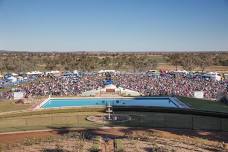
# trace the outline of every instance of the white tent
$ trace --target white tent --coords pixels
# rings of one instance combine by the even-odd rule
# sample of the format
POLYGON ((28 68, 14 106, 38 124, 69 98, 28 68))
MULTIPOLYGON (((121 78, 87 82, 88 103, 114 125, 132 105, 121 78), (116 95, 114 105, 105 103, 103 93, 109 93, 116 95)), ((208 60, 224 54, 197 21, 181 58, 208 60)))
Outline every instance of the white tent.
POLYGON ((42 75, 43 73, 44 72, 36 71, 31 71, 33 72, 28 72, 25 74, 30 75, 42 75))
POLYGON ((47 71, 46 70, 45 75, 52 74, 58 76, 56 75, 60 75, 60 71, 56 70, 54 71, 47 71))
POLYGON ((176 70, 178 71, 174 71, 174 73, 179 73, 188 74, 188 71, 184 70, 176 70))
POLYGON ((73 72, 74 74, 78 74, 79 73, 78 70, 74 70, 73 72))
POLYGON ((12 76, 18 76, 18 74, 14 73, 12 73, 12 76))
POLYGON ((23 99, 24 97, 24 92, 13 92, 14 101, 15 100, 23 99))
POLYGON ((115 70, 102 70, 98 71, 99 74, 108 72, 111 73, 117 73, 117 71, 115 70))
POLYGON ((54 71, 50 71, 51 74, 60 74, 60 71, 56 70, 54 71))
POLYGON ((18 79, 12 76, 11 76, 6 79, 11 82, 16 82, 17 80, 18 79))

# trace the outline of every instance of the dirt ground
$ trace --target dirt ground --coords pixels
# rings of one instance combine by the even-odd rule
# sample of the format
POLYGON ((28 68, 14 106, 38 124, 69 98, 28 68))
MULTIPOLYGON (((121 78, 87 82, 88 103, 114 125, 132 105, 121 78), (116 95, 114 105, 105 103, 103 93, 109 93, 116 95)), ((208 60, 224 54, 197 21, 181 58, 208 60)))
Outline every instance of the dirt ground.
POLYGON ((90 151, 93 144, 93 141, 90 139, 86 140, 82 140, 82 136, 75 138, 73 133, 78 132, 86 132, 87 135, 98 136, 102 137, 100 143, 101 151, 108 152, 114 151, 114 139, 121 139, 124 146, 124 151, 129 152, 145 152, 158 151, 162 152, 167 151, 188 152, 195 151, 210 152, 215 151, 228 152, 228 132, 219 132, 199 131, 195 130, 173 129, 150 129, 108 128, 100 128, 102 129, 78 130, 61 130, 51 131, 29 132, 25 133, 5 134, 0 134, 0 139, 1 147, 2 151, 20 151, 18 152, 27 151, 50 151, 54 152, 54 150, 62 149, 62 151, 76 151, 77 149, 80 151, 90 151))
POLYGON ((49 131, 45 132, 32 132, 22 133, 8 134, 4 134, 0 135, 0 143, 3 144, 10 144, 19 142, 26 138, 41 138, 51 136, 59 136, 57 132, 55 131, 49 131))

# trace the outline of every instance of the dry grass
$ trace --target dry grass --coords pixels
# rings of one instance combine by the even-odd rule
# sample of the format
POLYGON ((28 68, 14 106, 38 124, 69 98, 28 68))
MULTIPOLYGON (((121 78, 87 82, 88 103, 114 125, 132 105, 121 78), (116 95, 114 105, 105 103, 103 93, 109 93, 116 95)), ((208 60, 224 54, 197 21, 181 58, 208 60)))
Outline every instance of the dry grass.
POLYGON ((25 110, 29 108, 30 106, 31 108, 31 104, 17 104, 12 101, 4 101, 0 102, 0 112, 5 112, 14 111, 25 110))
POLYGON ((92 146, 92 141, 90 140, 85 140, 78 138, 63 136, 59 136, 53 137, 55 136, 48 136, 50 137, 36 138, 37 137, 30 138, 26 138, 20 142, 19 143, 9 144, 2 144, 1 149, 2 147, 2 151, 7 152, 17 151, 18 152, 32 152, 36 151, 43 152, 84 152, 89 151, 92 146))
MULTIPOLYGON (((205 71, 215 71, 223 73, 228 73, 228 66, 210 66, 206 68, 205 71)), ((170 70, 176 70, 176 67, 172 65, 165 63, 159 63, 157 69, 170 70)), ((178 70, 183 70, 183 67, 179 66, 178 65, 178 70)), ((201 69, 197 68, 193 70, 197 71, 201 71, 201 69)))
POLYGON ((0 121, 0 132, 18 131, 23 130, 28 130, 47 129, 60 128, 64 127, 71 128, 92 128, 102 126, 102 124, 95 124, 91 122, 86 120, 87 115, 95 115, 100 113, 94 112, 77 112, 75 113, 65 113, 49 114, 35 115, 27 116, 23 116, 7 118, 1 118, 0 121))
MULTIPOLYGON (((79 131, 69 132, 64 134, 58 135, 49 136, 41 137, 28 137, 23 139, 18 142, 7 144, 1 144, 1 150, 5 152, 9 152, 13 151, 22 152, 26 151, 29 152, 37 151, 44 152, 85 152, 93 150, 94 143, 96 143, 102 147, 102 143, 99 137, 107 137, 111 134, 117 136, 115 143, 118 142, 118 146, 122 146, 119 148, 119 152, 173 152, 171 151, 180 152, 190 152, 194 151, 211 152, 217 151, 222 152, 226 152, 228 149, 228 144, 223 142, 209 140, 197 137, 193 137, 179 134, 175 134, 176 132, 171 133, 166 131, 152 130, 138 130, 136 129, 129 132, 122 131, 123 135, 118 137, 115 129, 111 129, 112 133, 110 134, 105 133, 97 135, 97 134, 93 132, 83 131, 85 132, 79 131), (129 133, 127 137, 125 133, 129 133), (87 134, 87 136, 83 135, 87 134)), ((105 148, 106 151, 113 151, 115 144, 105 148)), ((115 150, 117 151, 117 147, 115 150)))
POLYGON ((228 150, 228 145, 222 142, 209 141, 206 139, 192 137, 184 136, 180 135, 174 138, 171 136, 167 137, 163 136, 160 132, 155 131, 155 135, 147 131, 140 131, 140 133, 134 132, 127 138, 123 139, 122 142, 124 146, 124 151, 127 152, 136 152, 134 151, 141 152, 146 152, 150 151, 159 152, 173 152, 171 151, 179 152, 206 151, 224 151, 224 152, 228 150))

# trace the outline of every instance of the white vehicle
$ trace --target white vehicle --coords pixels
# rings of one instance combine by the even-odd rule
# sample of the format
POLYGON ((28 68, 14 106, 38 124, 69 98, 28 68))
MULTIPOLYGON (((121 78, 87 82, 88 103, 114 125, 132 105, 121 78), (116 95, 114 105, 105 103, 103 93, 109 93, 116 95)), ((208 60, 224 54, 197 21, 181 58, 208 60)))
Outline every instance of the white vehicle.
POLYGON ((219 81, 221 80, 221 75, 219 73, 215 72, 210 72, 205 74, 202 76, 208 78, 212 80, 219 81))
POLYGON ((16 78, 12 76, 8 77, 7 76, 6 80, 12 82, 13 83, 17 82, 17 78, 16 78))
POLYGON ((79 76, 79 71, 78 70, 74 70, 73 73, 75 75, 79 76))
POLYGON ((100 74, 103 73, 114 73, 114 74, 118 72, 115 70, 101 70, 97 72, 100 74))
POLYGON ((61 72, 60 74, 60 71, 56 71, 58 70, 54 71, 47 71, 43 73, 47 76, 48 75, 60 76, 61 72))
POLYGON ((147 73, 146 71, 146 75, 150 77, 160 77, 160 72, 157 70, 149 70, 147 73))
POLYGON ((224 74, 224 79, 227 80, 228 80, 228 74, 224 74))
POLYGON ((31 71, 33 72, 28 72, 25 74, 30 75, 42 75, 43 73, 44 72, 36 71, 31 71))
POLYGON ((173 71, 174 73, 179 74, 183 74, 187 75, 189 72, 185 70, 176 70, 178 71, 173 71))
POLYGON ((119 71, 113 70, 101 70, 97 72, 99 73, 97 74, 101 75, 105 75, 106 73, 110 73, 115 75, 121 73, 119 71))

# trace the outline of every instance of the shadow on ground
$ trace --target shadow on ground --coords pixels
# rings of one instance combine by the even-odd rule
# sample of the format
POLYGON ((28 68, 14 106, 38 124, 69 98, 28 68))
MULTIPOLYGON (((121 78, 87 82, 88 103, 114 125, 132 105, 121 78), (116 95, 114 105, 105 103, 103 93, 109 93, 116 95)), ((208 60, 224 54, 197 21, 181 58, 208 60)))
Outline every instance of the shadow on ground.
POLYGON ((121 138, 130 138, 139 137, 142 139, 147 136, 160 136, 168 138, 177 138, 180 136, 184 136, 194 138, 198 138, 222 142, 228 142, 228 132, 212 131, 197 130, 183 129, 163 128, 152 128, 154 129, 148 128, 129 128, 125 127, 119 128, 111 128, 113 127, 107 128, 87 129, 77 129, 66 127, 50 127, 50 129, 53 129, 57 134, 62 135, 74 132, 77 132, 81 133, 86 136, 101 136, 105 138, 110 138, 114 139, 121 138))

